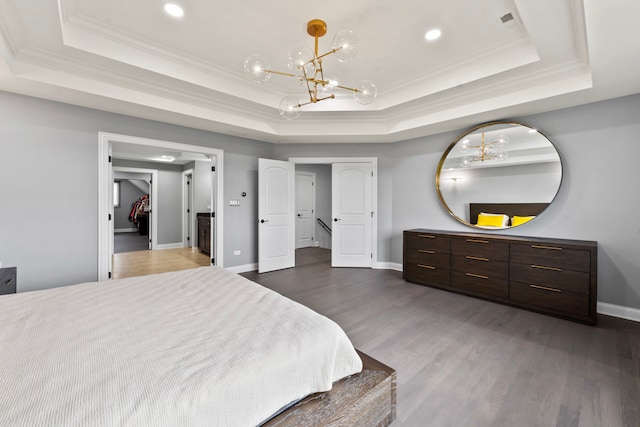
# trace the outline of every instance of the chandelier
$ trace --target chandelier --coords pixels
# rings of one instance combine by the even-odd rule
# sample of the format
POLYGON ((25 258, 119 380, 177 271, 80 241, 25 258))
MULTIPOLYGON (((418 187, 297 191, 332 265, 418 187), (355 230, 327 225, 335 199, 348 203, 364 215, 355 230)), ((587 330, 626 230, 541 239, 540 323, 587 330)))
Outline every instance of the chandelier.
POLYGON ((505 145, 508 144, 508 137, 504 135, 498 135, 495 140, 488 142, 485 141, 484 131, 481 135, 481 140, 480 145, 470 145, 470 140, 467 138, 460 142, 460 150, 462 153, 466 153, 470 150, 474 150, 471 153, 466 155, 461 162, 461 167, 469 167, 474 162, 482 162, 490 160, 504 161, 508 158, 508 154, 504 149, 505 145))
POLYGON ((323 67, 323 58, 333 54, 341 62, 353 59, 359 50, 359 40, 352 30, 345 30, 338 32, 333 39, 331 51, 319 55, 318 44, 319 37, 325 36, 327 29, 326 23, 318 18, 307 22, 307 33, 315 39, 315 49, 313 50, 308 47, 299 47, 290 51, 288 66, 290 72, 281 72, 272 70, 269 61, 264 56, 257 54, 249 56, 244 63, 245 74, 252 80, 258 83, 266 82, 274 74, 296 78, 305 86, 308 93, 308 100, 293 96, 284 97, 279 106, 280 114, 285 118, 291 120, 299 117, 303 106, 335 98, 334 89, 340 89, 353 92, 354 100, 363 105, 371 103, 377 97, 377 89, 373 82, 366 80, 362 81, 355 87, 349 87, 341 85, 336 81, 325 77, 323 67))

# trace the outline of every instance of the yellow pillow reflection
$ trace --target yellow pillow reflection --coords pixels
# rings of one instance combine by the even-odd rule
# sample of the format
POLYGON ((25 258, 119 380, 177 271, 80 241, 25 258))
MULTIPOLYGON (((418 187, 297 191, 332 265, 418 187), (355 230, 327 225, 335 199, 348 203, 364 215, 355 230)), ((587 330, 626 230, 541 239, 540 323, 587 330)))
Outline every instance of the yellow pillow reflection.
POLYGON ((492 215, 486 215, 481 212, 478 216, 477 224, 478 226, 503 227, 503 220, 502 216, 492 215))
POLYGON ((535 216, 513 216, 511 220, 511 226, 517 226, 525 223, 535 218, 535 216))

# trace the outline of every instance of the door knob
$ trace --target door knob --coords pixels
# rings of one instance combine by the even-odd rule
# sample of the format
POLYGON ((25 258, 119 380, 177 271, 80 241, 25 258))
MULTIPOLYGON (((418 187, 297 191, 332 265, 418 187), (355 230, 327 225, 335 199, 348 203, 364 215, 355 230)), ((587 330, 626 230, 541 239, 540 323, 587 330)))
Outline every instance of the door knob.
POLYGON ((297 214, 298 218, 299 217, 303 216, 301 214, 297 214))
POLYGON ((260 222, 260 223, 264 223, 269 221, 267 220, 261 219, 260 222))
POLYGON ((334 222, 336 222, 340 220, 339 218, 334 218, 334 222))

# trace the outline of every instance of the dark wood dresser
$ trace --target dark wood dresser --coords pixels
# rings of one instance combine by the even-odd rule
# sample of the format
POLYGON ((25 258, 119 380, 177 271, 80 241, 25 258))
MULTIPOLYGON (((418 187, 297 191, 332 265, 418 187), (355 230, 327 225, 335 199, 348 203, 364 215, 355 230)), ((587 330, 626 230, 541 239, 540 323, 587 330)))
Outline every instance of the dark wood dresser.
POLYGON ((405 231, 403 239, 403 276, 405 280, 487 299, 594 325, 596 320, 597 286, 597 242, 559 239, 491 235, 487 234, 444 232, 420 229, 405 231))
POLYGON ((198 249, 205 254, 210 255, 211 233, 211 214, 207 212, 208 213, 197 213, 198 233, 198 249))
POLYGON ((0 295, 7 294, 16 293, 17 287, 17 267, 9 267, 7 268, 0 268, 0 295))

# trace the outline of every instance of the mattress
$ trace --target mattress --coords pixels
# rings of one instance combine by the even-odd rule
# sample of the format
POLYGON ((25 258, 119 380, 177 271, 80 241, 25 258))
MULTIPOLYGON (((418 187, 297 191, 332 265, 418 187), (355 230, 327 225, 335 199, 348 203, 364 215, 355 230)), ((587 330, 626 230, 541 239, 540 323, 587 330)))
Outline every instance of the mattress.
POLYGON ((218 267, 202 267, 196 269, 102 282, 95 282, 0 297, 0 426, 251 426, 260 424, 283 407, 311 393, 329 390, 333 382, 360 371, 363 364, 343 330, 328 318, 236 274, 218 267))

